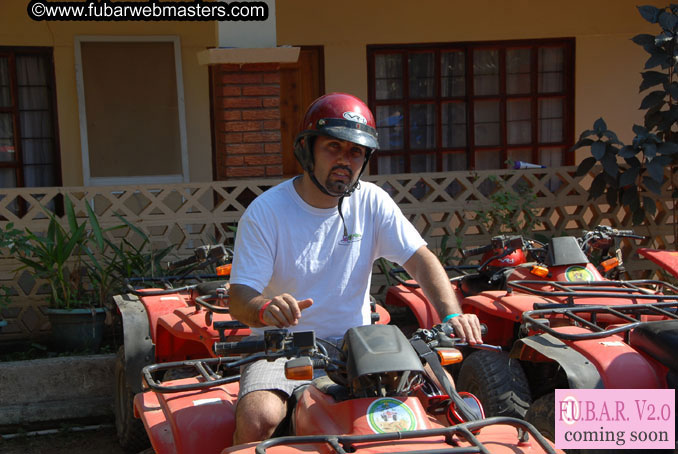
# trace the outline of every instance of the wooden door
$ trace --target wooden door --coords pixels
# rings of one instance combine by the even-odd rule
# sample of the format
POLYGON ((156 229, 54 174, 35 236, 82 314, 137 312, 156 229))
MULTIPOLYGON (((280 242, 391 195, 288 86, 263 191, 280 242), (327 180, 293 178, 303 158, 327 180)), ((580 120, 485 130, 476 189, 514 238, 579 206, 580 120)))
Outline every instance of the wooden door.
POLYGON ((281 126, 281 142, 283 161, 283 175, 290 176, 301 174, 302 170, 295 157, 293 151, 294 139, 298 133, 306 109, 311 102, 324 93, 324 54, 322 46, 301 46, 299 58, 296 63, 281 65, 280 100, 281 126))

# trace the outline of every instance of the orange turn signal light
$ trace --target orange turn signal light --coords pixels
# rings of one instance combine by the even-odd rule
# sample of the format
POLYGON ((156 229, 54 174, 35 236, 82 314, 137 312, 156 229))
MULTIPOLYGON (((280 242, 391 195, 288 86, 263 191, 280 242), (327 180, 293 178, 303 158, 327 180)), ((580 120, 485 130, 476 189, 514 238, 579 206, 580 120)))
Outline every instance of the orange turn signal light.
POLYGON ((313 380, 313 367, 311 359, 307 357, 301 357, 288 361, 285 365, 285 375, 287 379, 294 380, 313 380))
POLYGON ((231 275, 231 269, 232 265, 230 264, 225 264, 227 265, 223 265, 216 267, 216 274, 219 276, 231 275))
POLYGON ((549 273, 549 271, 547 267, 542 265, 536 265, 531 268, 530 273, 540 277, 547 277, 549 273))
POLYGON ((618 266, 619 265, 619 261, 615 256, 611 258, 601 262, 600 264, 604 270, 604 271, 608 271, 618 266))
POLYGON ((441 365, 445 366, 448 365, 459 363, 463 360, 463 356, 460 350, 453 348, 437 348, 436 351, 440 359, 441 365))

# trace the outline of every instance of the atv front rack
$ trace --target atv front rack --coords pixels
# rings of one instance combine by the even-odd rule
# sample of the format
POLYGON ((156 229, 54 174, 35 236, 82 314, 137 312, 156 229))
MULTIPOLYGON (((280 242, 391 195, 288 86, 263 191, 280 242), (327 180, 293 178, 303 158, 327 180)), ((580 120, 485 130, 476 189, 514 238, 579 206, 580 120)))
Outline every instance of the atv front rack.
POLYGON ((234 369, 247 362, 246 360, 236 359, 230 361, 223 357, 163 363, 148 365, 142 369, 144 387, 148 388, 157 393, 165 394, 208 389, 212 387, 239 381, 240 374, 223 377, 215 372, 215 369, 223 368, 226 369, 234 369), (190 368, 196 371, 196 376, 201 376, 204 381, 179 385, 167 385, 155 379, 153 374, 163 371, 178 369, 188 369, 190 368))
POLYGON ((548 333, 559 339, 568 340, 599 339, 623 332, 628 333, 642 323, 649 323, 641 320, 642 315, 652 315, 668 319, 678 320, 678 301, 643 304, 637 304, 614 306, 595 306, 591 305, 571 306, 563 306, 554 308, 534 310, 523 313, 523 323, 527 328, 548 333), (560 331, 550 327, 547 317, 557 315, 569 319, 572 325, 585 327, 592 332, 571 334, 560 331), (611 315, 627 322, 620 325, 619 323, 607 326, 599 321, 600 315, 611 315), (588 318, 581 316, 588 314, 588 318))
MULTIPOLYGON (((515 290, 526 293, 549 298, 560 297, 567 298, 567 305, 574 305, 577 298, 624 298, 662 302, 667 300, 672 301, 678 301, 678 287, 663 281, 654 280, 602 281, 583 281, 577 282, 559 281, 523 280, 507 281, 507 292, 511 293, 515 290), (667 295, 661 292, 668 291, 672 293, 667 295), (551 289, 546 290, 550 285, 551 289)), ((560 302, 553 305, 536 303, 534 309, 545 309, 564 305, 560 302)))
POLYGON ((518 430, 518 442, 527 442, 527 434, 532 435, 543 450, 550 454, 555 454, 555 451, 548 442, 530 423, 511 417, 492 417, 481 420, 468 422, 445 428, 361 435, 327 435, 293 436, 278 437, 266 440, 258 444, 255 449, 256 454, 265 454, 268 448, 284 445, 299 445, 325 443, 337 454, 359 453, 361 448, 370 449, 370 444, 439 436, 445 436, 445 442, 449 447, 433 450, 398 451, 399 454, 413 454, 476 453, 491 454, 488 449, 473 433, 484 427, 496 424, 508 425, 514 427, 518 430), (460 446, 453 437, 454 435, 468 442, 472 446, 460 446))

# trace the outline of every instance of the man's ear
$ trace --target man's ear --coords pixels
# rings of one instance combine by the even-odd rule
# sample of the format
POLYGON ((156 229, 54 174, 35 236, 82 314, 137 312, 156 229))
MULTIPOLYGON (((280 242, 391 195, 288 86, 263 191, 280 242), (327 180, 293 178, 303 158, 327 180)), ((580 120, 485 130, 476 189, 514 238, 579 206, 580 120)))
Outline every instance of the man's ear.
POLYGON ((308 147, 306 148, 310 156, 309 165, 309 172, 312 172, 314 169, 314 154, 313 150, 315 142, 315 137, 306 137, 301 140, 306 141, 307 138, 308 140, 308 147))

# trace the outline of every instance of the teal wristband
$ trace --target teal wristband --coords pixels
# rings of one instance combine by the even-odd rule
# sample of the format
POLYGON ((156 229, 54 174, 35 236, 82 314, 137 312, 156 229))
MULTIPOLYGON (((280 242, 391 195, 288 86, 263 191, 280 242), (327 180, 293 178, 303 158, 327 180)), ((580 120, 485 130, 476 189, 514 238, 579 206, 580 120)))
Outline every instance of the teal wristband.
POLYGON ((442 319, 442 323, 446 323, 452 319, 456 317, 462 315, 459 313, 453 313, 446 316, 442 319))

